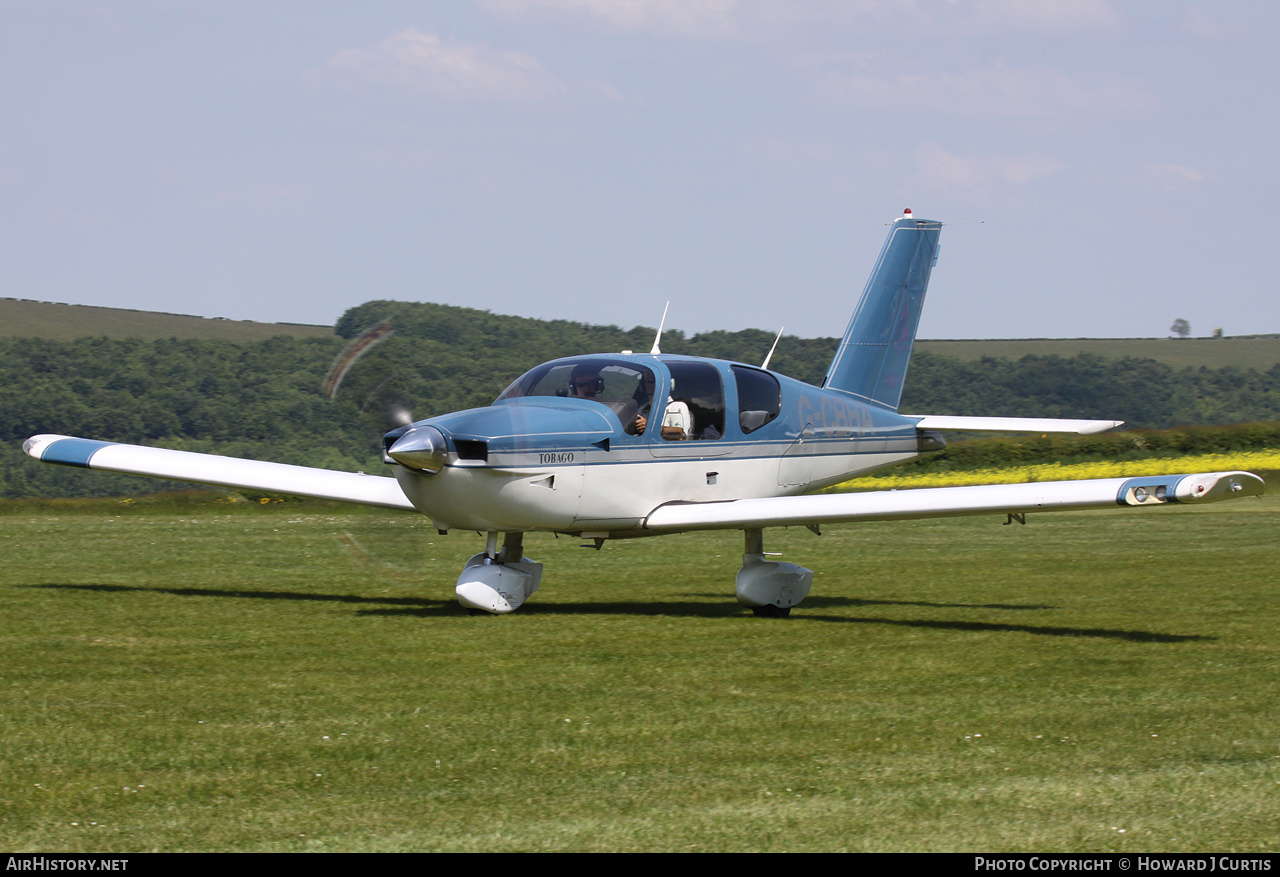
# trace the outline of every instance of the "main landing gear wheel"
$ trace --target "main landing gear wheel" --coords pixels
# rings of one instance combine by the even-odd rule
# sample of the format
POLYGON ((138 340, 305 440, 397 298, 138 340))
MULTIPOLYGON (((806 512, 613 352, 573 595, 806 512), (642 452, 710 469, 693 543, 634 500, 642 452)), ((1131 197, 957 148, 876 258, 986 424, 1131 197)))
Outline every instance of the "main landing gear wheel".
POLYGON ((794 564, 767 560, 764 551, 762 530, 745 530, 743 563, 735 579, 735 591, 739 603, 751 609, 755 617, 784 618, 789 616, 791 608, 801 602, 809 593, 814 575, 812 571, 794 564))
POLYGON ((769 618, 784 618, 789 617, 791 611, 791 607, 784 608, 774 605, 765 605, 763 606, 752 607, 752 612, 756 617, 769 618))

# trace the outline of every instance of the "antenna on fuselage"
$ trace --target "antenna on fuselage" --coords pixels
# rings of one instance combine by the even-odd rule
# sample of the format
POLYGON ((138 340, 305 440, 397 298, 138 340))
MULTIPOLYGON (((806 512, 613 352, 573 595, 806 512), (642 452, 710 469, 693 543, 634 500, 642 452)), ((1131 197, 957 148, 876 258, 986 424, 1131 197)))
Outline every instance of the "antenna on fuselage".
POLYGON ((669 309, 670 301, 668 300, 664 309, 663 316, 650 352, 651 355, 656 355, 660 353, 659 347, 662 334, 665 324, 665 320, 669 309))
POLYGON ((782 336, 785 326, 782 326, 779 331, 768 354, 762 363, 761 368, 767 370, 772 357, 779 341, 782 336))

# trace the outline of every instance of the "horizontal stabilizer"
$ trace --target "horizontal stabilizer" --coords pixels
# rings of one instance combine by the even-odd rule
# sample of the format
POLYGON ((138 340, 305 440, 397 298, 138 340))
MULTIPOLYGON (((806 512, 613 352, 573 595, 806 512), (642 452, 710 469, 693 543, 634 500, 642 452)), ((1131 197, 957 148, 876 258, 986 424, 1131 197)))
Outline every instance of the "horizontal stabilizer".
POLYGON ((196 453, 91 440, 58 435, 37 435, 25 441, 23 447, 27 454, 43 462, 150 477, 348 502, 410 511, 414 508, 393 478, 196 453))
POLYGON ((924 429, 970 431, 1063 433, 1090 434, 1103 432, 1121 426, 1125 421, 1056 419, 1052 418, 973 417, 961 416, 931 416, 905 415, 911 417, 920 417, 917 428, 924 429))
POLYGON ((986 514, 1017 514, 1042 511, 1095 509, 1180 503, 1202 503, 1262 494, 1266 488, 1261 478, 1248 472, 1213 473, 904 490, 767 498, 704 503, 671 503, 657 507, 646 519, 645 529, 675 531, 702 529, 742 529, 827 523, 911 519, 986 514))

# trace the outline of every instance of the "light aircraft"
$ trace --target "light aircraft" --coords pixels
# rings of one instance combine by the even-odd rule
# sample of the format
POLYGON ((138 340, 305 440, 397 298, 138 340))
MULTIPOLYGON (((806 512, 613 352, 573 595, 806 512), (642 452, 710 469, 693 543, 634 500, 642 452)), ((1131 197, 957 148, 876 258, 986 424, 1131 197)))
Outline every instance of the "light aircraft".
POLYGON ((746 363, 661 354, 657 339, 648 354, 628 351, 562 358, 539 365, 515 380, 490 406, 428 418, 396 428, 384 436, 385 460, 395 477, 350 473, 52 435, 36 435, 23 444, 28 455, 49 463, 419 511, 441 532, 457 529, 487 533, 485 548, 466 563, 455 588, 460 604, 473 612, 506 613, 517 610, 540 585, 543 566, 523 555, 523 533, 540 531, 570 534, 593 542, 707 529, 743 530, 744 558, 734 584, 738 601, 763 617, 784 616, 809 593, 814 573, 798 565, 765 559, 765 528, 845 522, 989 514, 1020 518, 1028 512, 1209 502, 1263 493, 1262 478, 1238 472, 817 495, 809 493, 946 446, 940 430, 1095 433, 1121 425, 1119 421, 908 415, 897 412, 927 285, 937 258, 941 223, 914 218, 909 210, 895 221, 820 388, 746 363))

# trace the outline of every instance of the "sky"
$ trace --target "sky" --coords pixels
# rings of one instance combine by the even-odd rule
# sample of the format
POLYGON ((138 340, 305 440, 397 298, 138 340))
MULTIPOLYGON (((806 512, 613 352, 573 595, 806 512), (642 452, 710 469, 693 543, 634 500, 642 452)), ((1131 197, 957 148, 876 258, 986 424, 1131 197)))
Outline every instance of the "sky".
POLYGON ((1150 0, 371 0, 0 1, 0 296, 250 320, 331 324, 348 308, 373 299, 432 301, 536 318, 655 327, 670 300, 668 327, 693 332, 758 328, 806 337, 841 335, 894 217, 904 210, 946 223, 919 334, 925 338, 1158 337, 1186 318, 1194 335, 1280 333, 1270 212, 1280 199, 1280 2, 1202 3, 1150 0))

